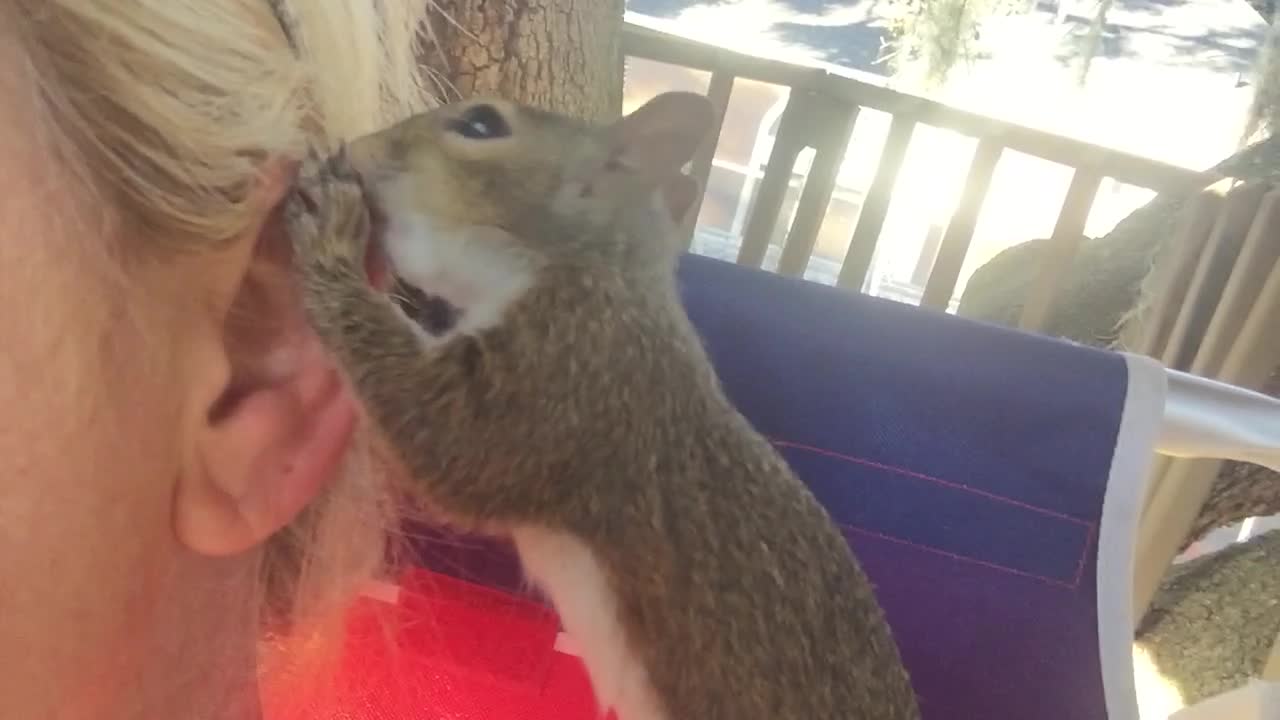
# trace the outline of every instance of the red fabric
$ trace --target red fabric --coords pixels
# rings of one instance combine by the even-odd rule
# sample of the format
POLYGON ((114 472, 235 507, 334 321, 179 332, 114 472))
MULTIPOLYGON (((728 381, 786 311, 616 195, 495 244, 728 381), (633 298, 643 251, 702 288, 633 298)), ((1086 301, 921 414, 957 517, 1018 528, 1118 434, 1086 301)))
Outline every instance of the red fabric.
POLYGON ((364 597, 351 612, 339 676, 323 692, 295 690, 285 685, 264 694, 268 720, 599 720, 600 716, 581 661, 553 648, 560 624, 553 612, 538 603, 433 573, 416 570, 402 578, 400 603, 394 605, 364 597))

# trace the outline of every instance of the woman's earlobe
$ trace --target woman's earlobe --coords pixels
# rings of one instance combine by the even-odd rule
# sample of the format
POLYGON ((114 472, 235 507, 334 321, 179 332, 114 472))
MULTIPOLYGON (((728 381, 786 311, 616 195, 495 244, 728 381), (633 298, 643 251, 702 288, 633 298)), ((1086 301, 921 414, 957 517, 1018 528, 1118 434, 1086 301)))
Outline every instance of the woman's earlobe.
POLYGON ((230 555, 255 547, 294 519, 337 475, 356 428, 357 408, 343 380, 314 342, 297 356, 297 367, 266 383, 228 389, 228 396, 209 412, 206 425, 198 431, 192 459, 177 482, 174 500, 174 523, 179 539, 193 551, 210 555, 230 555))

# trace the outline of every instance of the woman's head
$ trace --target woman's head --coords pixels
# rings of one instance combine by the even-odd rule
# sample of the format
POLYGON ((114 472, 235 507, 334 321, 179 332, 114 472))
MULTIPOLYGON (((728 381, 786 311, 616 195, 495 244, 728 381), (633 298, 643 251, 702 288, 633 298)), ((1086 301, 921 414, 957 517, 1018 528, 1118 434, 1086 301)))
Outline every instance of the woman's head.
POLYGON ((381 562, 389 488, 352 453, 356 411, 300 317, 287 274, 288 250, 272 212, 290 179, 291 162, 309 143, 327 147, 400 118, 420 102, 412 47, 425 2, 325 2, 269 0, 0 0, 0 321, 0 668, 0 698, 14 717, 231 717, 250 710, 263 621, 321 617, 381 562))

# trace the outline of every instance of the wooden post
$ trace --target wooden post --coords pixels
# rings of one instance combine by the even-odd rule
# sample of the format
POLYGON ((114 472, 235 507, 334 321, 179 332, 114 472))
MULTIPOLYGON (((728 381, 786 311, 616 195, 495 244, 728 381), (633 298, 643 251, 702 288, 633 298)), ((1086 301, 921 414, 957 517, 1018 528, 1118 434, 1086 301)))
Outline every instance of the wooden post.
POLYGON ((1209 364, 1215 359, 1201 356, 1208 328, 1219 309, 1223 291, 1229 279, 1230 272, 1227 268, 1236 262, 1238 253, 1257 217, 1268 189, 1264 183, 1238 184, 1229 190, 1208 242, 1200 247, 1201 251, 1188 282, 1179 294, 1184 298, 1199 298, 1200 302, 1183 302, 1171 328, 1166 348, 1161 358, 1167 367, 1194 371, 1193 363, 1209 364))
POLYGON ((805 145, 803 138, 805 122, 802 107, 805 103, 805 93, 793 90, 780 118, 772 149, 763 178, 758 187, 748 221, 745 227, 737 261, 741 265, 758 268, 762 266, 792 175, 799 152, 805 145))
POLYGON ((950 304, 985 199, 993 176, 1004 147, 998 139, 989 137, 981 140, 976 147, 967 178, 960 199, 949 223, 921 299, 921 306, 946 311, 950 304))
MULTIPOLYGON (((1280 224, 1280 190, 1265 194, 1266 183, 1256 183, 1236 189, 1228 195, 1209 242, 1202 250, 1195 276, 1182 295, 1182 304, 1188 315, 1207 314, 1203 331, 1194 337, 1179 337, 1177 324, 1162 355, 1188 356, 1181 364, 1191 373, 1247 388, 1260 388, 1280 360, 1280 334, 1274 333, 1276 311, 1280 306, 1280 267, 1274 263, 1269 244, 1280 224), (1212 256, 1219 255, 1225 247, 1233 257, 1229 280, 1223 287, 1199 279, 1212 256), (1247 236, 1241 244, 1238 235, 1247 236)), ((1223 461, 1211 459, 1178 459, 1168 464, 1167 470, 1154 479, 1145 505, 1137 543, 1134 585, 1134 618, 1143 617, 1163 577, 1201 511, 1223 461)))
POLYGON ((1090 169, 1078 168, 1075 172, 1063 202, 1049 245, 1042 260, 1020 317, 1019 329, 1037 332, 1045 329, 1061 277, 1065 274, 1065 269, 1075 256, 1082 241, 1087 220, 1102 179, 1100 174, 1090 169))
POLYGON ((1197 250, 1207 245, 1224 204, 1228 181, 1222 181, 1195 195, 1180 212, 1175 235, 1171 245, 1176 254, 1153 270, 1161 274, 1152 280, 1154 290, 1153 301, 1125 323, 1125 332, 1130 334, 1128 338, 1122 337, 1122 344, 1134 351, 1164 361, 1163 351, 1167 347, 1172 327, 1180 311, 1181 289, 1188 286, 1198 258, 1197 250))
POLYGON ((690 174, 699 184, 700 191, 695 201, 689 209, 682 223, 684 247, 687 251, 691 247, 697 225, 698 218, 705 196, 709 181, 712 165, 725 118, 735 79, 733 75, 726 71, 717 71, 712 74, 708 87, 707 96, 716 111, 714 126, 693 157, 690 174))
POLYGON ((888 212, 894 187, 916 124, 915 118, 904 115, 894 115, 881 155, 877 171, 863 205, 837 280, 837 286, 860 292, 870 267, 876 245, 888 212))
POLYGON ((816 156, 807 176, 797 207, 794 221, 781 252, 777 270, 780 274, 797 277, 803 276, 827 212, 856 122, 859 107, 829 102, 826 112, 816 113, 813 119, 816 141, 816 156))

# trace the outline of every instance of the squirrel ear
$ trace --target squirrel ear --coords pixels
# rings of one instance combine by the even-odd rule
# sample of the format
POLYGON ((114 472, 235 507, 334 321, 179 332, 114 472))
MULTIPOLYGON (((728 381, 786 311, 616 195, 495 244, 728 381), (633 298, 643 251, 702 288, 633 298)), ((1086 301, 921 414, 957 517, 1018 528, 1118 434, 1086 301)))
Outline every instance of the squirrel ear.
POLYGON ((662 200, 674 223, 678 225, 683 222, 697 200, 701 190, 699 182, 685 173, 677 173, 663 183, 660 189, 662 200))
POLYGON ((633 112, 614 123, 610 128, 616 161, 626 168, 661 181, 680 171, 691 159, 711 129, 715 115, 714 108, 705 96, 695 93, 674 91, 660 94, 633 112))

